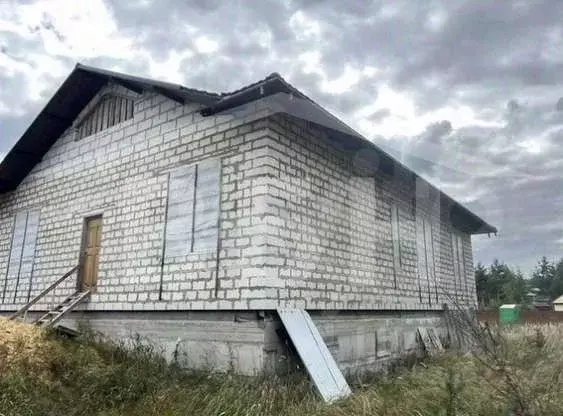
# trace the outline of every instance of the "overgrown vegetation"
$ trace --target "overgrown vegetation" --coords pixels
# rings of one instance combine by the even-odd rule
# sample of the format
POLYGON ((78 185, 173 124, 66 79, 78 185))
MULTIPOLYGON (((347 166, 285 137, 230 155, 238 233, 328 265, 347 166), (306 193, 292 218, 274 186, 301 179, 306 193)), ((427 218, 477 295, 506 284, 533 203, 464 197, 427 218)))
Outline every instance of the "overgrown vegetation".
POLYGON ((403 369, 379 379, 354 384, 354 396, 330 406, 324 404, 314 393, 307 378, 261 379, 183 371, 164 362, 153 348, 139 340, 129 347, 91 338, 76 341, 55 339, 51 333, 35 332, 29 337, 29 326, 19 335, 12 332, 8 341, 2 332, 0 346, 0 415, 195 415, 261 415, 318 415, 335 416, 356 415, 477 416, 518 414, 529 416, 563 415, 563 375, 563 326, 532 327, 528 325, 500 333, 490 332, 494 337, 485 338, 496 352, 492 355, 484 351, 478 356, 444 356, 427 360, 409 369, 403 369), (30 349, 29 342, 35 343, 41 347, 30 349), (43 354, 39 361, 36 354, 43 354))

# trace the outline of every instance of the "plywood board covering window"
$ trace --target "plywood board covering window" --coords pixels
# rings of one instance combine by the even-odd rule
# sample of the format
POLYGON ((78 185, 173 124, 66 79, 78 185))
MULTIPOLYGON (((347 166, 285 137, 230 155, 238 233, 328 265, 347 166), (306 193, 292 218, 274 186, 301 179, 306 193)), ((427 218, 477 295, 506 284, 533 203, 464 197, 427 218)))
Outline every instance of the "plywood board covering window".
POLYGON ((33 268, 40 216, 39 211, 24 211, 16 214, 13 232, 7 272, 5 278, 2 299, 2 303, 24 303, 28 301, 30 294, 32 282, 33 268))
POLYGON ((468 284, 467 279, 465 272, 464 254, 463 245, 463 241, 462 237, 459 233, 454 231, 452 234, 452 248, 454 268, 454 276, 458 287, 460 291, 463 287, 467 292, 468 288, 468 284))
POLYGON ((419 284, 419 291, 421 302, 425 297, 431 305, 433 301, 438 302, 438 290, 435 269, 434 249, 433 238, 432 221, 422 216, 418 216, 416 233, 417 241, 417 249, 419 284))
POLYGON ((192 252, 214 249, 217 247, 220 197, 220 176, 221 164, 219 159, 204 160, 197 164, 177 169, 169 174, 167 214, 165 238, 165 257, 169 258, 186 255, 192 252))
POLYGON ((429 219, 424 219, 423 221, 425 245, 426 259, 426 272, 428 277, 429 287, 429 303, 432 303, 432 297, 436 297, 435 298, 436 303, 438 303, 438 285, 436 275, 435 259, 434 246, 433 240, 434 240, 432 223, 429 219), (429 286, 434 285, 434 290, 432 291, 429 286))
POLYGON ((394 203, 391 207, 392 238, 393 242, 393 249, 394 271, 394 283, 395 289, 397 286, 397 276, 400 272, 402 267, 401 251, 400 228, 400 222, 399 209, 394 203))
POLYGON ((103 96, 94 108, 85 118, 80 124, 77 129, 77 138, 81 139, 96 133, 132 118, 134 101, 130 98, 118 95, 110 95, 103 96))

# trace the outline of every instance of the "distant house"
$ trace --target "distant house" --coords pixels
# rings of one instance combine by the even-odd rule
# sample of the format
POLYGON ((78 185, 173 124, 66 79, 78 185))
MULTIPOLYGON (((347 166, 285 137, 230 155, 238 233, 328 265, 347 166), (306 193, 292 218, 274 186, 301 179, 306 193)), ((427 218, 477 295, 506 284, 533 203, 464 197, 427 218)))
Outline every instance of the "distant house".
POLYGON ((306 308, 342 369, 377 367, 383 362, 416 348, 416 328, 424 327, 445 335, 444 305, 467 308, 476 306, 471 234, 496 233, 496 229, 381 150, 275 74, 234 92, 220 94, 78 65, 0 164, 0 313, 9 314, 23 306, 43 324, 61 323, 72 328, 81 320, 112 337, 122 339, 137 333, 158 343, 169 357, 178 357, 185 365, 254 374, 276 367, 287 353, 277 308, 306 308), (28 303, 60 279, 60 284, 32 306, 28 303))
POLYGON ((553 310, 557 312, 563 312, 563 295, 561 295, 552 302, 553 304, 553 310))
POLYGON ((552 311, 553 309, 552 303, 548 297, 540 294, 541 290, 535 287, 530 289, 530 291, 526 295, 527 301, 529 305, 534 309, 540 311, 552 311))
POLYGON ((543 302, 539 301, 536 302, 532 304, 532 306, 535 310, 542 311, 552 311, 553 309, 553 304, 548 301, 543 302))

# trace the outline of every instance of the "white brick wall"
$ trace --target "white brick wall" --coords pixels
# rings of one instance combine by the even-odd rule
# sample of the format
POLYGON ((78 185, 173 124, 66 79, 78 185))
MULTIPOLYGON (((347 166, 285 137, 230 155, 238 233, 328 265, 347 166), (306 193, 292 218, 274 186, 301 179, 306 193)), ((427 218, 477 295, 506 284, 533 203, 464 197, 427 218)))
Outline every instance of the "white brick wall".
MULTIPOLYGON (((0 196, 0 295, 3 288, 14 218, 19 210, 41 209, 41 215, 31 291, 32 297, 78 263, 84 217, 103 214, 102 247, 98 287, 85 310, 166 310, 271 309, 279 305, 323 309, 438 309, 452 297, 475 302, 470 236, 464 235, 465 270, 471 294, 454 285, 449 223, 426 203, 420 203, 412 210, 415 187, 384 175, 358 176, 353 155, 330 145, 325 136, 305 125, 270 116, 269 111, 256 104, 254 111, 237 116, 202 117, 196 104, 180 105, 162 96, 146 93, 136 97, 134 118, 77 142, 71 128, 55 144, 16 190, 0 196), (221 221, 219 263, 216 250, 190 254, 161 266, 168 172, 181 165, 194 163, 210 157, 222 158, 221 221), (432 218, 439 298, 434 281, 422 281, 418 278, 415 215, 418 211, 432 218), (392 202, 399 206, 403 263, 395 287, 390 208, 392 202)), ((60 301, 77 286, 72 277, 37 308, 44 308, 60 301)), ((13 310, 9 295, 0 310, 13 310)), ((6 289, 13 292, 13 281, 7 281, 6 289)), ((103 92, 121 87, 109 86, 103 92)))
MULTIPOLYGON (((0 196, 0 296, 4 285, 14 217, 18 210, 40 208, 41 216, 34 267, 31 298, 78 263, 84 217, 103 214, 102 247, 97 291, 85 307, 90 310, 246 309, 250 300, 255 298, 253 285, 263 274, 253 266, 261 255, 260 250, 248 250, 261 229, 253 224, 252 217, 261 215, 260 206, 253 201, 260 192, 259 184, 264 151, 259 139, 267 134, 265 117, 268 113, 257 108, 255 112, 244 117, 218 116, 203 118, 199 113, 200 106, 195 104, 180 105, 162 96, 147 93, 136 98, 134 118, 78 141, 71 128, 58 140, 16 191, 0 196), (194 163, 209 157, 220 157, 222 161, 221 219, 222 223, 219 273, 217 277, 217 250, 190 254, 161 266, 165 210, 167 195, 167 172, 181 165, 194 163)), ((77 281, 72 277, 36 308, 44 308, 59 302, 75 289, 77 281)), ((6 301, 0 305, 0 310, 10 310, 16 307, 8 302, 13 298, 14 282, 8 280, 6 301)), ((108 86, 101 94, 120 87, 108 86)))
POLYGON ((362 172, 358 158, 362 156, 340 148, 324 134, 314 130, 307 124, 276 116, 270 122, 269 148, 268 176, 264 178, 268 188, 266 198, 260 201, 266 205, 262 222, 269 225, 266 238, 269 249, 265 260, 275 262, 269 272, 273 280, 276 269, 282 285, 267 294, 286 306, 298 306, 310 309, 405 309, 414 310, 441 309, 444 303, 475 304, 475 294, 470 235, 463 234, 465 273, 462 286, 454 278, 451 241, 452 226, 449 221, 447 212, 441 212, 426 184, 392 177, 380 171, 375 175, 362 172), (416 219, 421 225, 423 216, 431 224, 434 267, 429 279, 422 276, 417 255, 416 219), (395 277, 390 208, 393 203, 399 207, 402 266, 395 277))

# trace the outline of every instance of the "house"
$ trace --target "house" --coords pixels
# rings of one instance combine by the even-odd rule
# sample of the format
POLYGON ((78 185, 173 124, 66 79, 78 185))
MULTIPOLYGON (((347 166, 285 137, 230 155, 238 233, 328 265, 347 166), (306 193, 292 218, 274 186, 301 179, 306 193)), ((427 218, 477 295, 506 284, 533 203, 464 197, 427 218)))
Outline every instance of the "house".
POLYGON ((563 312, 563 295, 562 295, 552 301, 553 306, 553 310, 556 312, 563 312))
POLYGON ((416 331, 420 326, 446 336, 444 306, 471 308, 477 305, 470 235, 497 230, 365 139, 276 74, 231 93, 217 94, 80 65, 79 63, 0 164, 0 313, 9 314, 25 306, 30 317, 55 311, 57 305, 73 306, 60 322, 70 329, 86 320, 92 328, 120 340, 137 334, 158 344, 165 354, 190 367, 210 366, 219 370, 233 369, 247 375, 283 368, 287 347, 276 308, 306 308, 342 370, 370 369, 416 348, 416 331))

